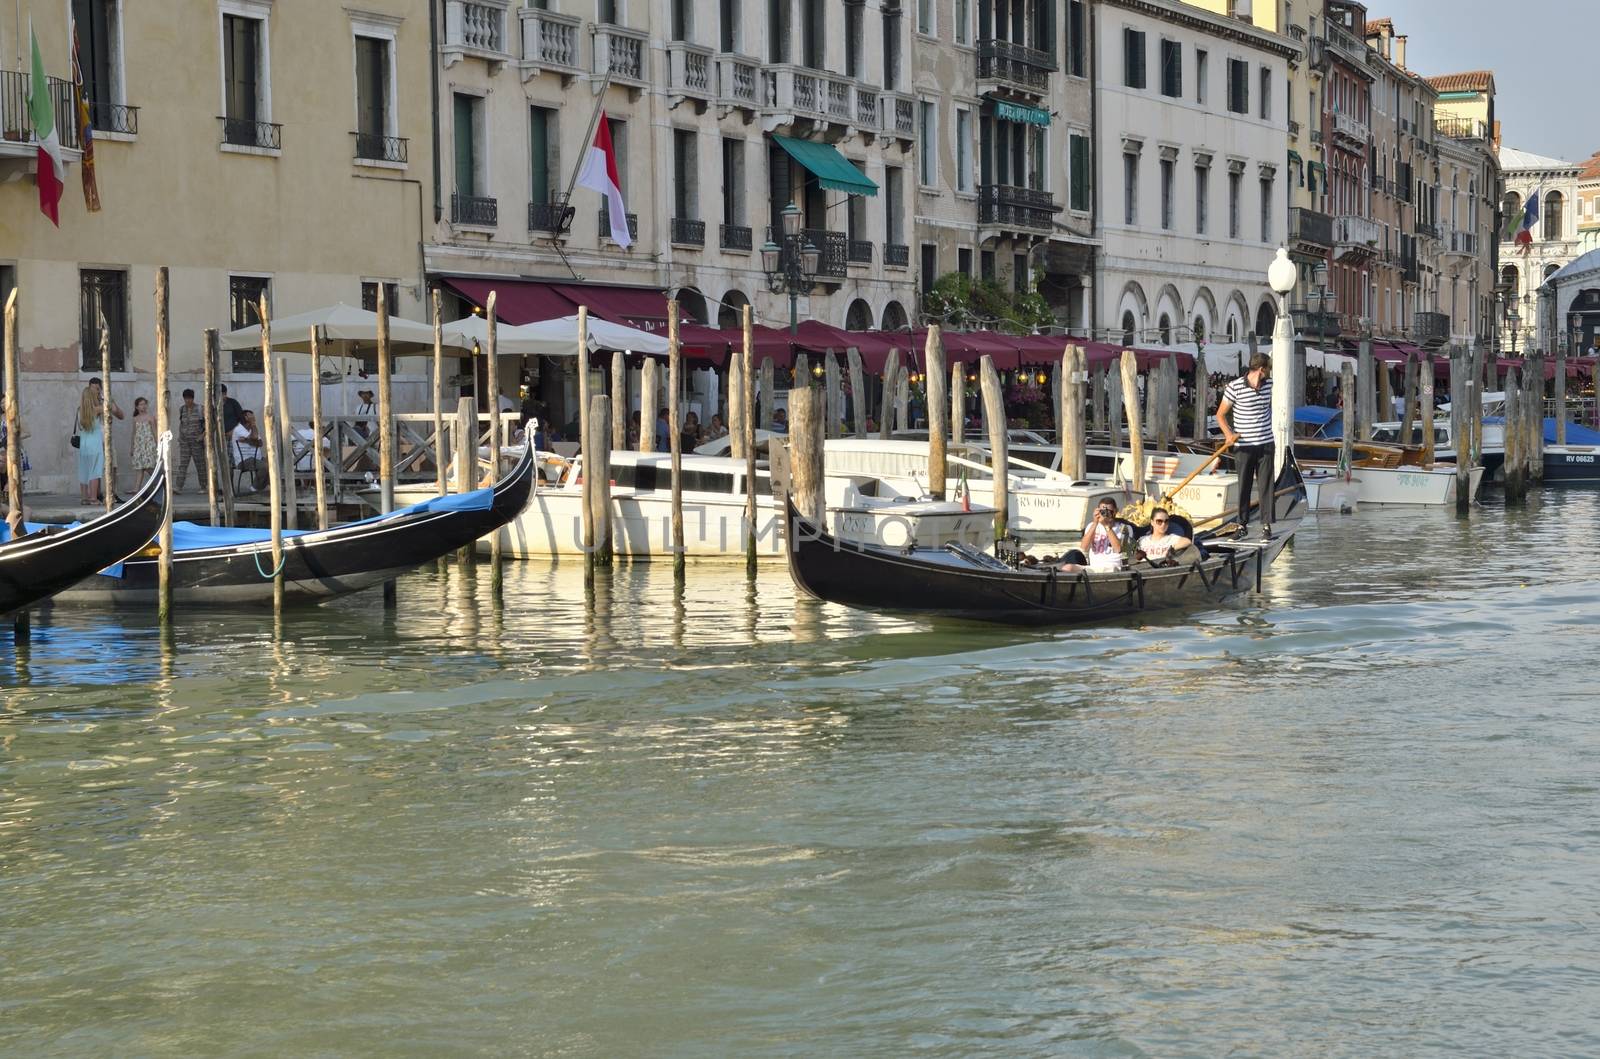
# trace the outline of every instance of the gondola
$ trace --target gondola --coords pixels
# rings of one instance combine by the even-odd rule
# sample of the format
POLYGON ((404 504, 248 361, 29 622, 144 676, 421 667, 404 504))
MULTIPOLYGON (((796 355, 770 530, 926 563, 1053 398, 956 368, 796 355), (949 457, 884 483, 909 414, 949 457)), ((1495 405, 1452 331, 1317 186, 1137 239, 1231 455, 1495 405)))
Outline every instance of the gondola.
MULTIPOLYGON (((324 530, 283 532, 282 570, 286 603, 318 601, 370 587, 469 544, 503 526, 523 510, 533 486, 535 467, 527 453, 505 477, 491 487, 433 499, 372 518, 324 530)), ((220 605, 271 603, 275 567, 268 530, 175 523, 172 586, 175 604, 220 605)), ((156 600, 159 552, 151 546, 113 569, 92 577, 56 598, 63 603, 147 604, 156 600)))
POLYGON ((1271 536, 1232 540, 1210 531, 1193 536, 1197 546, 1187 550, 1169 567, 1142 562, 1119 572, 1069 572, 1028 565, 956 545, 940 549, 899 550, 841 540, 802 520, 790 501, 787 525, 794 529, 786 548, 791 576, 798 589, 812 597, 861 609, 918 616, 1021 625, 1055 625, 1107 621, 1148 612, 1214 603, 1233 594, 1260 589, 1264 574, 1288 543, 1306 509, 1304 482, 1293 459, 1289 459, 1276 486, 1278 505, 1271 536))
POLYGON ((0 523, 0 614, 7 614, 46 599, 123 560, 151 542, 163 519, 166 506, 169 434, 158 444, 158 460, 152 474, 129 500, 93 520, 69 526, 27 525, 25 534, 12 540, 8 530, 0 523))

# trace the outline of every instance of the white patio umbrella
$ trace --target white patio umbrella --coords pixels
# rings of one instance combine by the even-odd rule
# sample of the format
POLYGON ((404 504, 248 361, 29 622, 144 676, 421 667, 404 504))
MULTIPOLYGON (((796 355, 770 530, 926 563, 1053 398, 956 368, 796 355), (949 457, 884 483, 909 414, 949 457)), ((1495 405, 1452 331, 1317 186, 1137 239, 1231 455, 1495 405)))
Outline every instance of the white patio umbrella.
MULTIPOLYGON (((501 322, 497 325, 497 352, 503 356, 577 356, 577 316, 573 315, 520 325, 511 325, 501 322)), ((664 354, 669 351, 666 337, 623 325, 611 323, 591 316, 588 321, 589 349, 618 349, 641 353, 664 354)), ((487 347, 487 320, 480 316, 470 316, 445 324, 446 342, 469 350, 475 340, 481 350, 487 347)))
MULTIPOLYGON (((322 337, 322 353, 332 356, 374 355, 377 341, 377 314, 341 303, 288 316, 272 318, 274 350, 310 353, 310 328, 317 327, 322 337)), ((433 347, 432 326, 391 315, 389 322, 391 350, 394 355, 431 355, 433 347)), ((254 325, 226 333, 220 340, 221 349, 242 350, 260 348, 261 326, 254 325)), ((447 330, 444 339, 446 347, 471 349, 470 339, 464 344, 447 330)))

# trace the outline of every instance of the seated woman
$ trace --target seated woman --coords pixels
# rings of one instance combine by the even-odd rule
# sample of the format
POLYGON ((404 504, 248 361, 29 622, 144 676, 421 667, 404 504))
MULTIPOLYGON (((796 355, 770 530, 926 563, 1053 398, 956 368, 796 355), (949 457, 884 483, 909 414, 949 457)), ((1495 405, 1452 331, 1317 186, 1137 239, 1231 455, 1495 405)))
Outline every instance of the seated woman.
POLYGON ((1076 559, 1082 560, 1087 556, 1087 562, 1064 561, 1058 568, 1064 571, 1077 571, 1087 569, 1098 572, 1121 570, 1124 565, 1124 550, 1133 533, 1127 523, 1118 523, 1116 502, 1110 498, 1103 498, 1097 506, 1092 523, 1083 536, 1076 559))
POLYGON ((1156 565, 1163 565, 1174 561, 1175 554, 1189 547, 1192 543, 1189 538, 1168 532, 1169 514, 1165 509, 1158 507, 1152 511, 1150 532, 1141 538, 1138 543, 1138 551, 1140 556, 1156 565))

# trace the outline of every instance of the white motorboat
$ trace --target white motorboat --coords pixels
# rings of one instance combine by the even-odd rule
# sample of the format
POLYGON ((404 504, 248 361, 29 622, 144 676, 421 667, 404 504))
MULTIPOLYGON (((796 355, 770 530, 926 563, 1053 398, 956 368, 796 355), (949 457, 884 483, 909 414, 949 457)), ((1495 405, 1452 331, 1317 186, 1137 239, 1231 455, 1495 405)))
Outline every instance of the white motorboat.
MULTIPOLYGON (((1125 487, 1091 481, 1074 482, 1053 470, 1013 458, 1007 473, 1007 526, 1010 531, 1035 534, 1076 536, 1081 533, 1098 501, 1109 496, 1122 508, 1134 498, 1125 487)), ((825 473, 829 481, 862 477, 877 479, 883 489, 906 497, 923 497, 929 493, 929 442, 904 438, 886 439, 828 439, 824 444, 825 473)), ((952 445, 947 452, 946 496, 960 496, 965 489, 979 501, 992 496, 993 475, 987 454, 973 446, 952 445)))
MULTIPOLYGON (((742 560, 753 536, 758 559, 779 559, 783 553, 780 514, 772 496, 770 476, 765 465, 757 465, 755 526, 746 519, 745 460, 687 454, 681 456, 684 556, 698 560, 742 560)), ((825 495, 831 532, 848 539, 899 547, 911 544, 937 546, 951 540, 986 545, 993 537, 993 508, 897 495, 867 477, 827 484, 825 495)), ((636 561, 664 560, 672 557, 671 454, 617 451, 610 458, 613 547, 617 556, 636 561)), ((541 482, 518 517, 499 531, 503 554, 517 558, 583 555, 583 461, 541 452, 541 462, 552 482, 541 482)), ((433 488, 425 485, 397 488, 396 503, 433 495, 433 488)))

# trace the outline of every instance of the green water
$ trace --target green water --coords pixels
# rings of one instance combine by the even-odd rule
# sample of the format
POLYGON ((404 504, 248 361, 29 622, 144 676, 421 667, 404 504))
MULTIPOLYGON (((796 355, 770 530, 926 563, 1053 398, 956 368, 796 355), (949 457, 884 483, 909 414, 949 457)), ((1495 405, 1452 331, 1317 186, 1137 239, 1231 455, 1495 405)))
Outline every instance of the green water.
POLYGON ((886 619, 796 600, 780 568, 749 588, 740 572, 693 566, 681 601, 667 571, 625 567, 587 598, 577 569, 510 565, 501 602, 456 567, 406 577, 391 615, 372 592, 274 622, 257 612, 185 616, 165 645, 147 615, 61 608, 36 618, 33 643, 0 650, 0 1051, 14 1055, 1572 1055, 1600 1053, 1600 730, 1592 672, 1600 580, 1596 494, 1550 493, 1521 512, 1376 511, 1309 523, 1260 596, 1146 624, 1032 633, 886 619))

